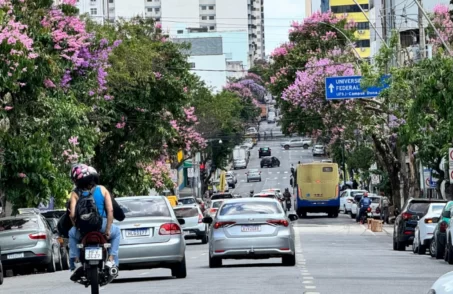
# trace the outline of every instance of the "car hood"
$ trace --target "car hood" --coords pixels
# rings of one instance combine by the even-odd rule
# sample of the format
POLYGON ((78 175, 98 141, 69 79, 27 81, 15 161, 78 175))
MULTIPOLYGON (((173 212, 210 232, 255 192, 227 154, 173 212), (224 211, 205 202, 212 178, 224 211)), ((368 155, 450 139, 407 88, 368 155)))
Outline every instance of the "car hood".
POLYGON ((453 292, 453 271, 447 273, 442 276, 432 285, 431 289, 434 289, 436 294, 452 294, 453 292))

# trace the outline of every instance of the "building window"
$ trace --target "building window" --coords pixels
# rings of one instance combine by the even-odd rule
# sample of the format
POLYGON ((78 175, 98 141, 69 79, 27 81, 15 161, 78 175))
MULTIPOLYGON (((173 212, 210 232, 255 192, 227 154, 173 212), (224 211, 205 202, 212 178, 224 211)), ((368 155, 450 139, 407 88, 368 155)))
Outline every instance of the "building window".
POLYGON ((214 10, 214 6, 209 6, 209 10, 214 10))
POLYGON ((160 12, 160 8, 155 8, 155 12, 158 13, 160 12))
POLYGON ((93 15, 97 15, 97 8, 91 8, 90 10, 90 14, 93 15))
POLYGON ((147 8, 147 12, 152 12, 152 8, 147 8))
POLYGON ((190 63, 189 64, 190 69, 194 69, 195 67, 195 63, 192 62, 190 63))
POLYGON ((211 30, 215 30, 215 26, 210 26, 209 29, 211 30))
POLYGON ((202 20, 207 20, 207 16, 202 16, 202 18, 201 16, 202 20))
POLYGON ((160 18, 156 18, 155 20, 156 22, 160 22, 160 18))
POLYGON ((209 16, 209 20, 214 20, 215 18, 215 16, 209 16))
MULTIPOLYGON (((362 12, 362 11, 358 5, 343 5, 339 6, 331 6, 331 10, 332 12, 337 14, 340 13, 353 13, 362 12)), ((362 9, 366 11, 366 10, 370 9, 369 8, 368 4, 361 4, 362 9)))
POLYGON ((202 11, 203 10, 206 10, 207 8, 207 6, 201 6, 202 11))
POLYGON ((177 30, 177 34, 183 34, 184 31, 182 30, 177 30))
POLYGON ((370 25, 369 22, 357 22, 357 30, 368 30, 370 29, 370 25))
POLYGON ((114 3, 114 0, 109 0, 109 3, 114 3))
POLYGON ((91 0, 91 3, 96 3, 96 0, 91 0))
POLYGON ((147 0, 147 2, 152 2, 152 0, 147 0))
POLYGON ((356 47, 359 48, 369 48, 370 46, 370 40, 359 40, 354 43, 356 43, 356 47))

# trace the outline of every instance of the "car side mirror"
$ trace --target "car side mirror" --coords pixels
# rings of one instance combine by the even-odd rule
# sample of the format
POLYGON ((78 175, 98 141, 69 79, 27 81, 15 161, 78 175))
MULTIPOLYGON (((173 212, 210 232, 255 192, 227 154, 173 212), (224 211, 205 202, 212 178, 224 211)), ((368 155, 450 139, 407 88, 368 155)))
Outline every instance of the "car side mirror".
POLYGON ((451 217, 451 211, 445 211, 442 213, 442 217, 449 218, 451 217))
POLYGON ((179 218, 177 219, 180 225, 184 225, 185 223, 185 219, 179 218))
POLYGON ((213 220, 213 218, 209 216, 205 217, 202 219, 202 221, 203 223, 208 224, 212 224, 213 220))
POLYGON ((298 216, 295 214, 289 214, 288 217, 291 221, 295 221, 298 220, 298 216))
POLYGON ((432 219, 432 223, 438 223, 440 219, 439 217, 433 217, 432 219))

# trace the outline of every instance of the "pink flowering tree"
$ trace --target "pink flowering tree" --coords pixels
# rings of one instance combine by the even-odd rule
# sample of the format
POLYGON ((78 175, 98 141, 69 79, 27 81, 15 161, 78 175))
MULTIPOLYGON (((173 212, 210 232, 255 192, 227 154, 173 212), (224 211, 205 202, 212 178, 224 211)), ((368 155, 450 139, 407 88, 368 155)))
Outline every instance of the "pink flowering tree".
POLYGON ((64 1, 60 7, 53 6, 53 1, 11 0, 0 1, 0 74, 2 78, 0 85, 0 148, 2 152, 0 163, 0 200, 4 203, 7 199, 12 203, 14 208, 35 206, 52 196, 56 196, 56 205, 61 204, 71 186, 67 173, 69 161, 88 159, 93 156, 95 143, 99 136, 93 118, 99 116, 95 109, 104 102, 98 98, 108 94, 105 82, 108 56, 111 49, 118 44, 100 42, 87 30, 85 22, 78 17, 74 1, 64 1), (67 141, 72 137, 78 140, 67 141))

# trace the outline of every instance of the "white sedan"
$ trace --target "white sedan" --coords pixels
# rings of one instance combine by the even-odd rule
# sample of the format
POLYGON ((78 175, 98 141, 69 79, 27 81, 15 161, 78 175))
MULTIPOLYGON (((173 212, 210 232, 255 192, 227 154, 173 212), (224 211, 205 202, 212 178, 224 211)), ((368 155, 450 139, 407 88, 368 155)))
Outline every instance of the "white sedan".
POLYGON ((354 201, 354 196, 357 194, 362 194, 368 191, 364 190, 350 189, 348 189, 340 193, 340 211, 344 212, 346 214, 351 211, 352 205, 354 201))
POLYGON ((445 274, 438 279, 431 287, 427 294, 453 294, 453 271, 450 272, 445 274))
POLYGON ((421 218, 418 221, 417 227, 415 228, 413 245, 412 246, 413 253, 424 254, 426 253, 426 249, 430 247, 430 243, 433 237, 433 232, 441 215, 441 213, 446 203, 431 203, 428 208, 426 214, 421 218))

